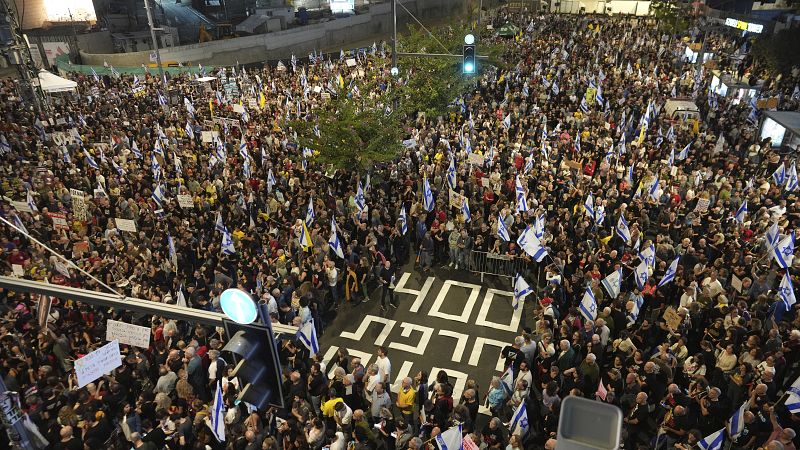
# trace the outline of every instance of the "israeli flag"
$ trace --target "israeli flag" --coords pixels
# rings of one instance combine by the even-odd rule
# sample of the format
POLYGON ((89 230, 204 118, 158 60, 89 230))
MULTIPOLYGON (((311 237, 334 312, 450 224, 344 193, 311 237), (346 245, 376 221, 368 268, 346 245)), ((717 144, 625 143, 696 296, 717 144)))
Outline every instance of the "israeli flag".
POLYGON ((781 162, 772 175, 774 181, 776 185, 785 185, 787 176, 785 165, 781 162))
POLYGON ((464 218, 464 222, 467 223, 471 222, 471 214, 469 206, 468 199, 464 197, 464 201, 462 205, 462 213, 464 218))
POLYGON ((619 269, 613 272, 604 278, 601 283, 611 298, 617 298, 621 290, 622 268, 620 267, 619 269))
POLYGON ((596 92, 595 99, 598 105, 603 105, 605 100, 602 94, 602 88, 598 84, 596 92))
POLYGON ((218 211, 216 216, 215 223, 215 229, 218 231, 222 232, 226 232, 227 230, 226 226, 224 225, 222 217, 221 212, 218 211))
POLYGON ((736 221, 740 222, 738 223, 743 223, 745 219, 745 217, 748 212, 747 204, 747 200, 745 199, 737 210, 734 217, 736 221))
POLYGON ((223 254, 230 255, 235 254, 236 252, 231 235, 226 228, 222 233, 222 239, 221 250, 223 254))
POLYGON ((304 345, 309 351, 312 357, 319 353, 319 344, 313 319, 311 319, 298 329, 296 336, 304 345))
POLYGON ((675 150, 676 149, 672 148, 669 155, 668 160, 668 166, 671 167, 674 165, 675 157, 675 150))
POLYGON ((435 440, 440 450, 463 450, 462 427, 460 423, 459 425, 452 427, 436 436, 435 440))
POLYGON ((638 253, 638 257, 643 261, 646 262, 649 267, 655 267, 655 249, 652 243, 647 248, 642 251, 638 253))
POLYGON ((542 213, 536 217, 533 228, 534 234, 538 239, 542 238, 545 230, 546 218, 544 213, 542 213))
MULTIPOLYGON (((182 162, 176 153, 173 153, 173 157, 174 165, 176 173, 181 174, 182 174, 182 162)), ((112 162, 113 164, 113 159, 112 162)))
POLYGON ((510 241, 510 237, 503 220, 502 216, 498 215, 498 228, 497 233, 500 238, 507 242, 510 241))
POLYGON ((677 256, 670 265, 658 285, 660 287, 674 280, 677 271, 677 267, 681 256, 677 256))
POLYGON ((366 207, 364 191, 362 186, 360 182, 359 181, 357 188, 357 193, 354 200, 355 200, 355 204, 359 211, 363 211, 366 207))
POLYGON ((220 442, 225 442, 225 426, 224 422, 225 410, 225 404, 224 404, 221 386, 221 382, 218 381, 215 394, 214 401, 211 408, 209 426, 215 438, 220 442))
POLYGON ((529 294, 533 292, 531 287, 518 272, 515 277, 514 292, 512 304, 513 309, 517 310, 520 305, 520 302, 529 294))
POLYGON ((765 233, 765 245, 767 246, 768 252, 774 256, 774 250, 777 245, 779 238, 779 234, 778 225, 775 221, 765 233))
POLYGON ((450 163, 448 168, 446 177, 448 185, 452 190, 456 190, 457 186, 456 181, 456 175, 455 160, 452 156, 450 159, 450 163))
POLYGON ((186 124, 185 129, 187 136, 187 138, 194 140, 194 128, 192 124, 190 119, 187 119, 187 123, 186 124))
POLYGON ((529 210, 525 193, 525 190, 518 176, 517 176, 515 181, 516 185, 515 189, 516 193, 517 201, 517 211, 521 213, 527 212, 529 210))
POLYGON ((244 160, 243 169, 243 175, 245 179, 250 179, 252 174, 250 160, 249 158, 244 160))
POLYGON ((273 173, 271 167, 268 171, 267 182, 267 186, 268 190, 271 194, 272 189, 276 184, 276 180, 273 173))
POLYGON ((785 405, 790 412, 794 414, 800 412, 800 378, 799 376, 787 391, 787 398, 785 402, 785 405))
POLYGON ((338 256, 343 259, 344 255, 340 240, 339 241, 338 235, 336 229, 336 224, 334 218, 331 218, 331 234, 328 243, 330 247, 334 252, 338 256))
POLYGON ((100 168, 99 166, 92 156, 87 153, 85 159, 88 165, 94 169, 99 170, 100 168))
POLYGON ((135 157, 139 159, 142 159, 142 154, 138 147, 138 146, 135 140, 132 143, 130 148, 135 157))
POLYGON ((429 213, 433 210, 435 205, 434 201, 434 197, 429 184, 427 178, 424 178, 423 197, 423 201, 424 207, 429 213))
POLYGON ((540 240, 535 236, 535 232, 529 232, 528 233, 528 228, 518 240, 518 243, 526 253, 532 257, 535 261, 540 262, 548 254, 546 248, 542 246, 540 240))
POLYGON ((597 305, 594 294, 590 287, 587 287, 582 298, 581 302, 579 306, 579 310, 582 316, 587 320, 595 320, 597 313, 597 305))
POLYGON ((170 259, 174 267, 177 268, 177 255, 174 240, 172 236, 168 235, 167 239, 168 241, 168 247, 170 259))
POLYGON ((589 111, 589 107, 586 101, 585 96, 583 96, 581 100, 580 106, 580 110, 584 113, 588 113, 589 111))
POLYGON ((502 125, 507 129, 509 129, 511 125, 511 117, 510 112, 503 120, 502 125))
POLYGON ((749 401, 746 401, 734 412, 729 421, 728 428, 728 432, 731 439, 737 439, 741 435, 744 430, 745 423, 744 422, 744 417, 745 413, 748 409, 749 401))
POLYGON ((407 234, 408 230, 408 225, 407 214, 404 205, 403 205, 400 212, 399 219, 401 222, 401 232, 403 235, 407 234))
POLYGON ((465 147, 466 145, 466 152, 468 153, 472 153, 473 150, 471 144, 469 137, 466 137, 465 142, 466 142, 465 147))
POLYGON ((159 185, 155 188, 151 197, 154 202, 160 207, 162 207, 165 200, 165 193, 163 185, 159 183, 159 185))
POLYGON ((674 130, 674 126, 671 125, 666 134, 666 139, 673 142, 675 141, 676 137, 674 130))
POLYGON ((595 214, 595 222, 597 226, 602 226, 604 220, 606 215, 604 206, 601 205, 596 207, 595 214))
POLYGON ((311 227, 315 218, 315 214, 313 204, 313 198, 309 196, 309 202, 305 219, 305 222, 308 227, 311 227))
POLYGON ((590 191, 584 203, 584 207, 586 211, 586 213, 592 217, 594 219, 595 217, 594 200, 591 192, 590 191))
POLYGON ((781 268, 787 269, 791 266, 794 255, 795 243, 795 235, 793 230, 791 234, 783 238, 775 247, 774 251, 775 259, 781 268))
POLYGON ((29 234, 24 224, 16 213, 14 213, 12 219, 15 226, 22 232, 26 235, 28 235, 29 234))
POLYGON ((631 235, 628 222, 624 217, 624 214, 620 214, 615 230, 616 234, 622 239, 623 239, 626 244, 630 243, 631 239, 631 235))
POLYGON ((35 212, 38 211, 38 207, 36 205, 34 198, 30 189, 27 190, 26 198, 26 202, 28 206, 31 210, 35 212))
POLYGON ((554 80, 551 87, 553 95, 558 95, 560 91, 559 86, 558 88, 557 80, 554 80))
POLYGON ((526 160, 526 163, 523 169, 523 173, 526 174, 530 172, 533 168, 534 162, 534 155, 532 150, 529 156, 526 160))
POLYGON ((239 147, 239 152, 243 159, 243 160, 248 158, 247 145, 246 141, 242 135, 239 147))
POLYGON ((790 192, 794 191, 798 189, 798 176, 795 162, 793 161, 789 170, 786 182, 785 189, 790 192))
POLYGON ((725 435, 724 434, 725 429, 724 428, 704 438, 697 443, 698 447, 704 450, 721 450, 724 440, 725 435))
POLYGON ((580 153, 581 151, 581 139, 580 134, 577 134, 575 141, 574 148, 574 149, 576 153, 580 153))
POLYGON ((120 166, 112 159, 111 162, 113 167, 117 172, 119 176, 124 176, 125 174, 125 170, 120 166))
POLYGON ((782 278, 779 287, 778 293, 780 298, 784 303, 788 311, 792 305, 796 303, 796 299, 793 288, 793 284, 789 275, 788 270, 782 278))
POLYGON ((643 289, 649 277, 648 265, 646 260, 642 260, 640 264, 636 267, 634 273, 637 286, 641 292, 643 289))
POLYGON ((512 418, 511 423, 509 427, 511 434, 523 437, 528 433, 529 429, 529 424, 527 411, 526 406, 526 402, 522 401, 516 410, 512 418))
POLYGON ((659 177, 657 173, 655 179, 652 183, 649 189, 648 195, 652 200, 657 201, 659 200, 657 192, 658 192, 659 186, 659 177))
POLYGON ((512 366, 509 366, 504 373, 500 376, 501 385, 504 389, 509 397, 513 394, 514 388, 514 379, 513 375, 512 366))
POLYGON ((157 181, 160 179, 161 171, 161 167, 158 161, 155 156, 155 154, 151 154, 151 169, 153 174, 153 178, 157 181))
POLYGON ((95 67, 91 67, 91 69, 92 75, 95 81, 95 82, 99 82, 99 80, 100 80, 98 75, 94 68, 95 67))

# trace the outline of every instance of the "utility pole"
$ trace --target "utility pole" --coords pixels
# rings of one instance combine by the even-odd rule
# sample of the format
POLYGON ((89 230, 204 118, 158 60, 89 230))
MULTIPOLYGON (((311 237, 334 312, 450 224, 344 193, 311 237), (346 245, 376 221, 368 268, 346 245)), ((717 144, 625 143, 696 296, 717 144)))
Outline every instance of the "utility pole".
POLYGON ((10 64, 17 66, 20 76, 20 96, 30 98, 26 99, 33 104, 36 112, 42 113, 43 95, 39 83, 38 72, 34 64, 25 36, 22 34, 15 5, 12 0, 1 0, 3 8, 2 12, 6 17, 10 30, 13 36, 13 44, 3 50, 10 64))
MULTIPOLYGON (((151 35, 153 47, 156 55, 156 59, 160 75, 162 82, 165 82, 165 78, 160 55, 158 43, 156 35, 156 28, 154 28, 153 21, 152 12, 150 6, 149 0, 144 0, 148 22, 149 27, 151 35)), ((158 30, 162 30, 160 27, 158 30)))
POLYGON ((392 69, 397 68, 398 61, 397 46, 397 11, 396 4, 397 0, 391 0, 392 24, 392 69))

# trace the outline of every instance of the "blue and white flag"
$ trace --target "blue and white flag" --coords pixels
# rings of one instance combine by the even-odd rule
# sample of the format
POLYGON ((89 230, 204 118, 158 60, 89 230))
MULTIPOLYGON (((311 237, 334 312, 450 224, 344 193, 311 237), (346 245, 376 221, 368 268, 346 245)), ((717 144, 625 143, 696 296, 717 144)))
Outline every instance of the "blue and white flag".
POLYGON ((637 286, 640 291, 643 289, 648 280, 649 276, 649 268, 646 260, 642 260, 640 264, 635 268, 634 273, 637 286))
POLYGON ((160 180, 161 172, 161 167, 154 153, 151 156, 151 169, 153 174, 153 178, 157 181, 160 180))
POLYGON ((648 191, 648 195, 652 200, 657 201, 659 200, 658 196, 659 182, 659 177, 657 173, 655 179, 652 183, 648 191))
MULTIPOLYGON (((178 155, 175 153, 173 153, 173 157, 174 167, 177 174, 181 174, 182 176, 182 162, 178 155)), ((112 162, 113 164, 113 159, 112 162)))
POLYGON ((781 186, 785 184, 787 176, 785 166, 783 162, 781 162, 772 175, 774 181, 776 185, 781 186))
POLYGON ((522 249, 536 261, 541 262, 548 253, 546 248, 541 243, 539 239, 532 230, 528 227, 518 239, 518 243, 522 249))
POLYGON ((588 113, 589 111, 589 107, 584 96, 581 97, 580 110, 584 113, 588 113))
POLYGON ((91 67, 91 69, 92 75, 95 81, 95 82, 99 82, 100 79, 97 73, 94 68, 95 67, 91 67))
POLYGON ((165 156, 162 145, 161 144, 160 139, 156 139, 153 148, 154 153, 163 156, 161 157, 165 156))
POLYGON ((516 176, 515 184, 515 188, 517 203, 517 212, 523 213, 529 210, 526 197, 525 190, 518 176, 516 176))
POLYGON ((627 220, 624 218, 624 214, 621 213, 616 226, 615 229, 616 234, 622 239, 623 239, 626 244, 630 243, 631 239, 631 234, 627 220))
POLYGON ((669 155, 668 160, 668 166, 671 167, 674 165, 675 157, 675 150, 676 149, 672 148, 669 155))
POLYGON ((511 115, 510 113, 504 117, 502 124, 506 129, 510 128, 511 124, 511 115))
POLYGON ((462 215, 463 213, 464 222, 467 223, 471 222, 471 214, 469 205, 467 197, 466 199, 465 197, 462 206, 462 215))
POLYGON ((38 208, 36 204, 31 190, 29 188, 27 191, 26 197, 26 201, 27 205, 33 212, 37 212, 38 208))
POLYGON ((514 388, 514 378, 513 373, 512 366, 509 366, 501 376, 500 379, 501 385, 504 389, 509 397, 513 394, 514 388))
POLYGON ((226 232, 227 230, 226 226, 224 224, 221 212, 218 211, 216 216, 215 223, 215 229, 218 231, 222 232, 226 232))
POLYGON ((723 445, 725 435, 724 434, 725 428, 724 428, 704 438, 697 443, 698 447, 704 450, 721 450, 723 445))
POLYGON ((595 297, 591 287, 587 287, 582 298, 581 302, 579 306, 579 310, 582 316, 587 320, 595 320, 597 313, 597 305, 595 297))
POLYGON ((85 159, 88 165, 94 169, 98 170, 101 168, 90 154, 86 153, 85 159))
POLYGON ((677 156, 678 161, 679 160, 684 160, 688 157, 689 151, 694 141, 691 141, 685 146, 677 156))
POLYGON ((132 153, 133 153, 136 158, 141 159, 143 158, 141 151, 139 149, 137 144, 135 140, 133 140, 130 148, 132 153))
POLYGON ((304 323, 298 330, 296 336, 310 352, 310 356, 314 356, 318 353, 320 349, 315 326, 314 326, 313 318, 304 323))
POLYGON ((125 170, 120 166, 112 159, 111 158, 111 163, 113 167, 117 172, 120 177, 121 175, 121 177, 125 175, 125 170))
POLYGON ((788 396, 785 402, 785 405, 789 411, 793 414, 800 413, 800 378, 799 376, 787 391, 788 396))
POLYGON ((614 299, 617 298, 621 290, 622 272, 621 266, 619 269, 614 271, 603 279, 601 283, 608 293, 610 297, 614 299))
POLYGON ((407 214, 404 206, 405 205, 401 206, 401 210, 399 215, 399 219, 401 222, 401 232, 403 235, 407 234, 408 230, 408 225, 407 214))
POLYGON ((357 191, 356 195, 354 199, 356 206, 361 213, 366 207, 365 197, 363 188, 360 182, 359 182, 357 187, 357 191))
POLYGON ((515 411, 508 429, 512 435, 523 437, 529 432, 529 421, 526 406, 526 402, 522 401, 515 411))
POLYGON ((778 291, 779 297, 784 303, 787 310, 790 310, 792 305, 796 303, 796 299, 790 275, 787 270, 784 274, 781 280, 778 291))
POLYGON ((747 202, 746 198, 737 210, 734 217, 737 222, 742 223, 744 222, 746 214, 748 213, 747 202))
POLYGON ((534 234, 538 239, 542 239, 544 235, 545 228, 546 222, 546 217, 544 213, 542 213, 538 216, 537 216, 534 222, 533 230, 534 234))
POLYGON ((654 244, 651 243, 649 246, 640 252, 636 255, 643 261, 646 262, 649 267, 655 267, 655 249, 654 244))
POLYGON ((218 381, 214 398, 214 401, 211 407, 209 426, 215 438, 220 442, 225 442, 225 425, 224 421, 225 413, 225 408, 220 381, 218 381))
POLYGON ((786 182, 785 188, 787 192, 792 192, 798 189, 799 182, 796 167, 795 161, 793 161, 788 172, 786 182))
POLYGON ((431 212, 434 208, 435 205, 433 193, 432 192, 427 178, 424 178, 423 189, 423 204, 426 211, 431 212))
POLYGON ((774 253, 775 259, 781 268, 788 269, 792 264, 795 247, 795 234, 793 230, 790 235, 786 236, 775 246, 774 253))
POLYGON ((677 256, 672 262, 667 269, 663 277, 657 286, 660 287, 674 280, 677 270, 678 264, 681 256, 677 256))
POLYGON ((451 155, 450 161, 447 172, 446 177, 448 185, 452 190, 456 190, 457 186, 456 181, 456 175, 455 160, 451 155))
POLYGON ((24 224, 16 213, 13 213, 12 220, 14 224, 23 234, 27 235, 29 234, 24 224))
POLYGON ((157 187, 154 190, 151 196, 152 200, 160 207, 162 207, 165 200, 165 191, 163 185, 159 183, 157 187))
POLYGON ((779 236, 778 223, 775 221, 765 233, 765 244, 769 253, 774 256, 774 250, 777 245, 779 240, 779 236))
POLYGON ((309 196, 309 201, 307 211, 305 218, 305 222, 307 227, 311 227, 315 218, 315 213, 313 205, 313 198, 309 196))
POLYGON ((606 216, 605 209, 606 208, 602 205, 598 205, 595 209, 595 224, 598 226, 602 226, 603 223, 606 216))
POLYGON ((672 125, 671 125, 666 134, 666 139, 673 142, 675 141, 676 137, 674 130, 674 126, 672 125))
POLYGON ((527 295, 533 292, 532 288, 529 285, 518 272, 515 277, 514 292, 512 303, 513 310, 517 310, 521 303, 527 295))
POLYGON ((343 249, 336 230, 336 226, 335 219, 331 217, 331 234, 328 243, 331 249, 338 256, 343 259, 344 257, 343 249))
POLYGON ((594 200, 591 192, 589 192, 586 199, 584 203, 584 207, 587 214, 594 220, 595 217, 594 200))
POLYGON ((246 160, 249 156, 247 149, 247 143, 243 135, 242 135, 239 147, 239 153, 243 159, 244 160, 246 160))
POLYGON ((503 240, 507 242, 510 241, 510 237, 507 229, 504 223, 502 216, 498 215, 498 226, 497 233, 499 237, 503 240))
POLYGON ((462 426, 460 423, 459 425, 452 427, 436 436, 435 440, 440 450, 463 450, 462 426))
POLYGON ((173 265, 173 267, 177 269, 177 256, 175 244, 173 237, 170 235, 167 236, 168 244, 168 248, 170 259, 173 265))
POLYGON ((267 184, 268 192, 270 192, 271 194, 272 189, 276 184, 277 183, 272 170, 271 167, 268 171, 267 178, 267 184))
POLYGON ((222 233, 222 237, 221 250, 223 254, 230 255, 235 254, 236 252, 231 234, 226 228, 222 233))
POLYGON ((192 124, 190 119, 187 119, 187 122, 185 127, 185 131, 187 135, 187 138, 194 140, 194 128, 192 124))
POLYGON ((598 85, 596 90, 595 99, 598 105, 603 105, 605 101, 603 96, 602 93, 602 89, 600 85, 598 85))
POLYGON ((745 413, 748 409, 749 401, 745 401, 733 414, 729 420, 728 427, 728 433, 731 439, 737 439, 741 435, 744 430, 745 425, 744 421, 744 417, 745 413))

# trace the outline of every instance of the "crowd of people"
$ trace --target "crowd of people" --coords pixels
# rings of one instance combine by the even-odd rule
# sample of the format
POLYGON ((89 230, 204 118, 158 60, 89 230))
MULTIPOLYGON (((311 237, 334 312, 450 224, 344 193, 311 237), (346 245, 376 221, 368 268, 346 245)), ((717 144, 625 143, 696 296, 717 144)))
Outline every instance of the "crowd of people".
POLYGON ((2 272, 59 285, 117 292, 155 302, 218 311, 221 291, 238 286, 264 303, 272 321, 300 326, 312 321, 321 337, 336 311, 375 297, 389 314, 400 299, 392 291, 400 272, 448 265, 455 270, 477 271, 475 253, 505 254, 520 261, 520 274, 533 288, 524 303, 525 329, 502 353, 510 370, 483 385, 471 379, 459 399, 446 373, 418 373, 395 389, 387 349, 369 367, 342 351, 327 364, 294 337, 280 342, 286 407, 255 411, 235 402, 240 387, 220 353, 228 337, 219 329, 54 298, 50 310, 37 314, 38 296, 3 290, 0 358, 3 380, 51 448, 220 449, 434 449, 437 435, 457 425, 479 449, 555 448, 561 399, 573 395, 613 404, 623 410, 622 442, 625 448, 720 448, 699 443, 723 428, 721 441, 735 449, 794 450, 800 419, 800 395, 790 387, 800 373, 800 329, 794 301, 793 233, 800 214, 793 149, 759 139, 758 124, 763 111, 752 102, 709 93, 712 71, 685 61, 685 46, 705 40, 719 71, 758 88, 760 97, 780 97, 780 110, 799 110, 798 70, 777 76, 747 54, 751 43, 735 33, 704 34, 701 22, 681 34, 661 31, 655 21, 621 17, 534 15, 501 10, 492 21, 496 28, 509 21, 522 27, 515 38, 483 37, 504 42, 508 69, 486 70, 446 117, 408 117, 402 154, 368 173, 323 167, 297 141, 285 118, 314 121, 314 110, 362 70, 375 89, 348 95, 379 95, 391 79, 389 59, 378 50, 361 55, 353 68, 336 54, 275 68, 214 70, 218 80, 203 85, 186 76, 171 76, 166 89, 157 77, 74 75, 81 96, 52 103, 48 114, 38 114, 20 99, 11 80, 0 85, 3 217, 7 222, 0 247, 2 272), (124 363, 110 374, 78 389, 73 361, 104 344, 107 319, 147 325, 152 331, 150 348, 123 347, 124 363), (215 437, 207 422, 217 385, 226 403, 224 442, 215 437), (696 100, 701 119, 692 121, 673 118, 663 108, 669 98, 696 100), (511 416, 526 404, 528 429, 511 416), (450 189, 467 199, 460 207, 450 204, 450 189), (253 98, 241 114, 239 96, 253 98), (583 307, 590 292, 597 311, 583 307), (479 405, 488 406, 492 416, 478 415, 479 405), (340 248, 331 238, 333 219, 340 248))

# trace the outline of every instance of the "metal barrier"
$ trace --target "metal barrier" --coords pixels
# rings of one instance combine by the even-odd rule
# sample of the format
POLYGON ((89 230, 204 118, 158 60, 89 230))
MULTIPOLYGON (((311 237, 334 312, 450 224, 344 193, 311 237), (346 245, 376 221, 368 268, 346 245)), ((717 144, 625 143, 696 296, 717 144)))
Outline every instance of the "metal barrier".
POLYGON ((517 257, 494 253, 478 251, 472 250, 467 261, 467 266, 471 271, 480 273, 482 283, 484 280, 484 275, 492 275, 513 278, 517 273, 524 274, 529 270, 529 261, 525 258, 517 256, 517 257))

